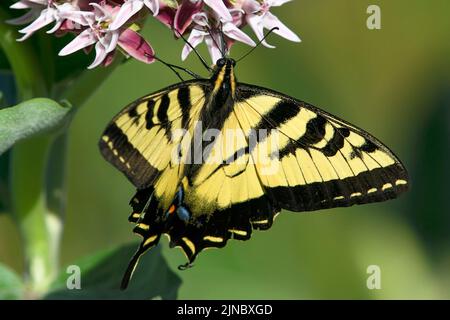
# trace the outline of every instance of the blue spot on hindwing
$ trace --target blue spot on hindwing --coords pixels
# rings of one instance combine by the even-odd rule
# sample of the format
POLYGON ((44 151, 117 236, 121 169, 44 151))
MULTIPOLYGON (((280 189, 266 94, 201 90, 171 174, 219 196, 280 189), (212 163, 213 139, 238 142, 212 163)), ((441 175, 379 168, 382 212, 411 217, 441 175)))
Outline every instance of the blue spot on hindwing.
POLYGON ((184 193, 183 186, 180 186, 175 196, 171 206, 170 205, 169 210, 166 211, 165 215, 165 219, 168 219, 172 213, 176 213, 179 219, 185 222, 188 222, 190 218, 190 213, 188 209, 183 206, 184 193), (175 207, 175 211, 171 208, 175 207))
POLYGON ((180 219, 185 222, 188 222, 190 217, 190 213, 185 207, 181 206, 177 208, 177 214, 180 219))

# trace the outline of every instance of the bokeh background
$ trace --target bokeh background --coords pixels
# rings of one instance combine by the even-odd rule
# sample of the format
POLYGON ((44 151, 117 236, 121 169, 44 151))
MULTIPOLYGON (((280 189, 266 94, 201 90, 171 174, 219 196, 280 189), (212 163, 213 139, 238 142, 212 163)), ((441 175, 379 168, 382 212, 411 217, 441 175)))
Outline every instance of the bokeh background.
MULTIPOLYGON (((194 268, 181 272, 175 268, 186 261, 180 249, 169 249, 165 238, 161 242, 164 255, 183 281, 178 298, 196 299, 239 298, 251 299, 382 298, 389 299, 450 298, 450 166, 450 18, 450 2, 446 0, 398 0, 392 1, 338 0, 296 0, 272 11, 302 38, 302 44, 294 44, 274 36, 268 40, 278 47, 273 50, 261 47, 239 64, 236 71, 239 80, 272 88, 316 105, 369 131, 386 143, 402 160, 410 172, 411 190, 399 199, 384 203, 305 213, 283 212, 269 231, 255 233, 248 242, 230 241, 224 249, 206 251, 200 255, 194 268), (366 26, 366 9, 371 4, 380 5, 382 14, 382 30, 368 30, 366 26), (378 265, 381 269, 382 290, 369 290, 366 286, 368 265, 378 265)), ((130 61, 118 67, 83 107, 74 120, 70 134, 68 207, 62 246, 62 264, 67 264, 82 256, 111 246, 136 240, 127 221, 129 211, 128 202, 134 190, 124 176, 102 159, 97 147, 97 141, 109 120, 125 105, 136 98, 178 81, 172 72, 158 63, 151 65, 130 61)), ((149 21, 144 33, 159 55, 169 61, 180 64, 182 42, 174 40, 170 31, 156 21, 149 21)), ((13 224, 6 215, 0 215, 0 260, 20 272, 23 268, 19 236, 13 224)), ((195 71, 206 74, 193 55, 183 64, 195 71)), ((238 44, 232 50, 232 57, 238 57, 249 48, 238 44)))

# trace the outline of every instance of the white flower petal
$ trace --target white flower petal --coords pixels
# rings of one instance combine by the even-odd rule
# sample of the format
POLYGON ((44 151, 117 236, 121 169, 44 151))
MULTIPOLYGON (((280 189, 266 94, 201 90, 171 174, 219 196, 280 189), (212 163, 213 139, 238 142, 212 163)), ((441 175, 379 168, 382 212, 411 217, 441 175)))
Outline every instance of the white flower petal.
POLYGON ((16 40, 16 41, 21 42, 29 38, 32 34, 33 33, 28 33, 30 34, 26 34, 16 40))
POLYGON ((238 28, 232 23, 231 22, 229 23, 225 23, 224 27, 223 25, 223 30, 224 34, 228 36, 228 37, 246 44, 250 46, 255 46, 256 44, 248 35, 238 28))
POLYGON ((40 29, 55 21, 55 18, 53 14, 54 9, 46 9, 42 11, 40 15, 36 20, 26 27, 18 31, 21 33, 30 35, 40 29))
POLYGON ((261 9, 261 5, 255 0, 245 0, 242 6, 242 10, 243 9, 245 13, 250 14, 254 14, 260 11, 261 9))
POLYGON ((66 19, 83 26, 87 26, 92 25, 95 23, 95 17, 94 13, 85 11, 79 11, 75 10, 75 11, 68 12, 64 12, 60 13, 60 17, 64 19, 66 19))
POLYGON ((116 30, 125 24, 129 19, 143 8, 144 4, 145 3, 140 0, 131 0, 124 3, 115 17, 113 22, 111 23, 110 28, 112 30, 116 30))
POLYGON ((276 34, 288 40, 295 42, 301 42, 300 38, 293 32, 288 28, 275 16, 269 12, 268 12, 264 15, 263 22, 263 26, 268 29, 272 29, 272 28, 276 27, 279 29, 272 31, 276 34))
MULTIPOLYGON (((194 29, 193 29, 190 34, 189 38, 187 40, 191 45, 194 48, 204 41, 204 39, 207 34, 206 32, 194 29)), ((193 50, 188 44, 185 44, 182 51, 182 60, 184 61, 187 57, 193 50)))
POLYGON ((119 33, 118 31, 114 31, 109 33, 109 44, 106 48, 107 53, 114 51, 118 43, 119 33))
POLYGON ((159 13, 159 1, 157 0, 144 0, 144 4, 152 11, 153 15, 153 16, 157 16, 159 13))
POLYGON ((94 12, 95 16, 99 18, 101 20, 103 20, 109 17, 110 17, 110 15, 108 11, 100 5, 98 3, 92 2, 91 1, 90 5, 94 7, 94 12))
POLYGON ((212 60, 213 64, 216 64, 217 61, 222 58, 222 54, 220 50, 216 45, 216 43, 209 35, 207 38, 206 36, 205 42, 206 44, 212 60))
POLYGON ((293 1, 291 0, 267 0, 266 2, 270 7, 274 6, 277 7, 275 6, 280 6, 288 2, 293 1))
POLYGON ((65 56, 75 52, 79 50, 89 46, 97 42, 97 38, 96 37, 91 29, 87 29, 81 33, 68 44, 59 52, 59 56, 65 56))
POLYGON ((11 5, 9 8, 14 9, 26 9, 32 7, 25 1, 21 1, 17 2, 11 5))
POLYGON ((61 26, 64 20, 65 19, 59 19, 51 29, 46 32, 48 34, 50 34, 56 32, 61 26))
POLYGON ((69 3, 64 3, 60 5, 55 4, 54 6, 55 6, 58 12, 58 14, 69 13, 73 11, 77 11, 79 10, 78 6, 75 6, 69 3))
POLYGON ((197 13, 192 16, 192 21, 200 26, 206 27, 209 26, 208 21, 208 17, 206 13, 202 12, 198 13, 197 13))
POLYGON ((104 61, 108 54, 106 49, 101 42, 97 42, 96 47, 95 45, 96 56, 93 62, 89 67, 88 65, 88 69, 92 69, 98 66, 104 61))
MULTIPOLYGON (((258 15, 248 15, 246 18, 247 23, 248 23, 254 32, 257 37, 260 41, 264 38, 264 34, 263 17, 258 15)), ((265 40, 261 42, 265 47, 270 48, 275 48, 275 46, 268 44, 265 40)))
POLYGON ((203 2, 216 12, 216 13, 220 18, 223 21, 231 21, 232 19, 231 15, 228 9, 225 5, 223 1, 224 0, 203 0, 203 2))

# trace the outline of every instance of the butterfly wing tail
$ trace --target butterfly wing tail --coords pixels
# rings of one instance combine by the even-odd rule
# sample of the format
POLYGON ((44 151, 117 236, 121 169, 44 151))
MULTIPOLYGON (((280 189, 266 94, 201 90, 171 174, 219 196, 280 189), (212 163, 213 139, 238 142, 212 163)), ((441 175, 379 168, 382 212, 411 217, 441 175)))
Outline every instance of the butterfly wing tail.
POLYGON ((142 246, 140 246, 130 261, 122 279, 120 289, 123 290, 127 289, 128 286, 131 279, 136 268, 140 258, 145 251, 142 250, 142 246))
POLYGON ((148 250, 158 244, 161 235, 154 235, 152 236, 145 236, 142 242, 130 261, 122 279, 120 289, 125 290, 128 286, 130 281, 137 266, 139 262, 140 257, 148 250))
POLYGON ((143 239, 137 250, 131 259, 125 272, 120 286, 121 290, 125 290, 128 286, 128 285, 139 262, 140 257, 148 250, 157 244, 160 238, 160 234, 151 228, 149 224, 143 219, 147 211, 155 208, 149 208, 153 193, 153 189, 150 188, 138 190, 131 200, 130 204, 132 208, 132 213, 129 217, 129 221, 136 224, 133 231, 143 237, 143 239))

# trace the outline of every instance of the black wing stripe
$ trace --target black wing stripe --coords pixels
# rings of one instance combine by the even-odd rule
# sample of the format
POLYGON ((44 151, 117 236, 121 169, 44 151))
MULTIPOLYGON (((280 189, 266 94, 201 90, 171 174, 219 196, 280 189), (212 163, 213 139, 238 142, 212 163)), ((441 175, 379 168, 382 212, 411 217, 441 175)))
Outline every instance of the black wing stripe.
POLYGON ((326 146, 321 149, 321 150, 327 157, 331 157, 335 155, 344 145, 345 137, 349 137, 350 131, 346 128, 336 128, 334 132, 333 137, 328 141, 327 142, 326 146))
POLYGON ((165 134, 169 141, 170 141, 171 137, 171 123, 168 118, 168 114, 170 103, 171 102, 169 97, 167 93, 161 97, 161 98, 159 106, 156 115, 160 124, 161 128, 164 129, 165 134))
POLYGON ((178 90, 177 99, 183 114, 182 119, 182 128, 186 128, 189 122, 190 114, 190 110, 192 106, 191 104, 191 100, 190 91, 189 87, 183 87, 178 90))
POLYGON ((318 116, 308 121, 305 134, 298 140, 296 141, 297 145, 307 146, 315 144, 319 142, 324 138, 325 134, 325 125, 327 124, 327 120, 320 115, 316 115, 318 116))
POLYGON ((146 125, 146 129, 148 130, 152 127, 154 126, 153 120, 153 111, 156 103, 155 100, 151 99, 149 100, 148 100, 146 104, 147 110, 146 117, 145 115, 146 125))
MULTIPOLYGON (((297 116, 300 111, 300 106, 289 101, 280 100, 264 117, 271 119, 274 124, 274 129, 280 126, 284 123, 297 116)), ((261 129, 267 129, 267 122, 265 119, 261 119, 260 123, 255 126, 255 130, 257 132, 261 129)))
MULTIPOLYGON (((339 180, 335 180, 291 187, 276 187, 271 190, 277 200, 278 205, 283 208, 294 211, 309 211, 328 208, 375 202, 382 201, 394 198, 400 193, 406 191, 407 185, 394 185, 389 189, 382 192, 367 193, 370 189, 357 191, 357 189, 349 190, 347 186, 354 186, 357 180, 372 180, 373 176, 379 175, 381 170, 388 170, 398 179, 406 180, 407 177, 402 167, 398 165, 393 165, 389 167, 376 169, 370 172, 363 172, 355 177, 351 177, 339 180), (313 201, 301 204, 293 198, 285 197, 287 189, 291 189, 295 195, 299 195, 303 198, 307 198, 311 188, 317 185, 322 185, 331 192, 336 199, 326 202, 326 198, 320 199, 320 197, 313 197, 313 201), (342 194, 343 190, 348 196, 342 194), (362 195, 354 195, 359 193, 362 195)), ((371 187, 379 190, 383 187, 384 183, 379 179, 372 182, 371 187)))
POLYGON ((100 150, 106 160, 110 162, 126 175, 129 180, 136 186, 140 186, 144 184, 148 181, 152 181, 158 172, 156 168, 150 165, 144 157, 133 146, 129 141, 127 137, 116 124, 112 123, 104 133, 103 138, 101 139, 99 144, 100 150), (117 149, 121 151, 119 157, 117 149))

